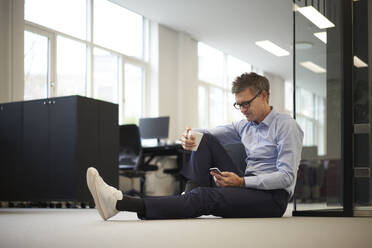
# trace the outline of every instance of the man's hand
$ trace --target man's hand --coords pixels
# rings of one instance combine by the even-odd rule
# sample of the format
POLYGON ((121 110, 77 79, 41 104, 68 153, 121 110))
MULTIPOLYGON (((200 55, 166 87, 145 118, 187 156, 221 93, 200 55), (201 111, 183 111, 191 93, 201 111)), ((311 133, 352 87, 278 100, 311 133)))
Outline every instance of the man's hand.
POLYGON ((188 134, 191 129, 192 128, 187 127, 185 131, 182 135, 181 137, 182 145, 183 149, 191 151, 192 149, 195 145, 195 137, 191 135, 190 139, 188 139, 188 134))
POLYGON ((209 173, 214 177, 217 186, 222 187, 245 187, 244 177, 239 177, 239 176, 232 172, 223 172, 220 174, 214 173, 213 171, 209 173))

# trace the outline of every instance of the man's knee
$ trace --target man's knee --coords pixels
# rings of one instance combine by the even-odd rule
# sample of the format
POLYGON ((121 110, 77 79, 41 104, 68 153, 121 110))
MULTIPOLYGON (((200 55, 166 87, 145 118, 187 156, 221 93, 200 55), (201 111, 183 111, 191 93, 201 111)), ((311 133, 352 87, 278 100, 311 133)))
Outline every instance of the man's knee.
POLYGON ((221 194, 218 190, 217 188, 209 187, 200 187, 193 189, 189 194, 192 199, 193 202, 198 204, 199 210, 199 214, 202 215, 219 215, 215 213, 219 213, 222 209, 226 207, 225 201, 224 200, 221 194))

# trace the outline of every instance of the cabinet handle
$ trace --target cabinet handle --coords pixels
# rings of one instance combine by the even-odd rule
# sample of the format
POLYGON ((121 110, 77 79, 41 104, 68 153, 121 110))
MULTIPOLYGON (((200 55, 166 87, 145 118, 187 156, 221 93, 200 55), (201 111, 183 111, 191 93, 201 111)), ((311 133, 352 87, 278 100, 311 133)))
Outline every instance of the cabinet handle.
POLYGON ((51 102, 54 104, 57 102, 55 101, 51 102))
POLYGON ((44 101, 43 103, 45 106, 46 102, 46 101, 44 101))
POLYGON ((51 101, 47 102, 50 104, 51 104, 51 101))
POLYGON ((0 110, 3 110, 3 106, 2 107, 1 105, 0 110))

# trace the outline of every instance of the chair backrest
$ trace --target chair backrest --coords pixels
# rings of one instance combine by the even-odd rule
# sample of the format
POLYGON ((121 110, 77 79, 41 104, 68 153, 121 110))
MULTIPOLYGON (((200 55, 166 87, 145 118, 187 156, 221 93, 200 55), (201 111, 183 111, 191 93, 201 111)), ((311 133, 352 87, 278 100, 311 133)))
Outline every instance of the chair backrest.
POLYGON ((140 154, 142 150, 140 136, 139 129, 137 125, 131 124, 127 124, 129 125, 121 125, 120 128, 120 153, 121 153, 127 156, 132 156, 134 157, 140 155, 140 154))
POLYGON ((132 161, 133 161, 134 164, 133 169, 138 171, 143 164, 144 162, 143 154, 142 156, 142 150, 140 134, 138 126, 133 124, 128 124, 126 125, 121 125, 120 128, 120 147, 119 160, 124 160, 128 159, 132 161))

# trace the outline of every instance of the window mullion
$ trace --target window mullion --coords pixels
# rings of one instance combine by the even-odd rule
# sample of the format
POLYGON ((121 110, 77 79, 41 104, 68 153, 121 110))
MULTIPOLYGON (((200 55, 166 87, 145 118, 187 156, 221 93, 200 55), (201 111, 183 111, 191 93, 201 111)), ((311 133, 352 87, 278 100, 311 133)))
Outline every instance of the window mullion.
POLYGON ((49 58, 50 60, 48 64, 49 66, 50 73, 50 77, 48 89, 48 97, 55 97, 56 95, 56 90, 58 86, 57 77, 57 53, 56 48, 57 50, 57 44, 56 33, 53 33, 50 37, 50 48, 49 52, 50 52, 49 58))

